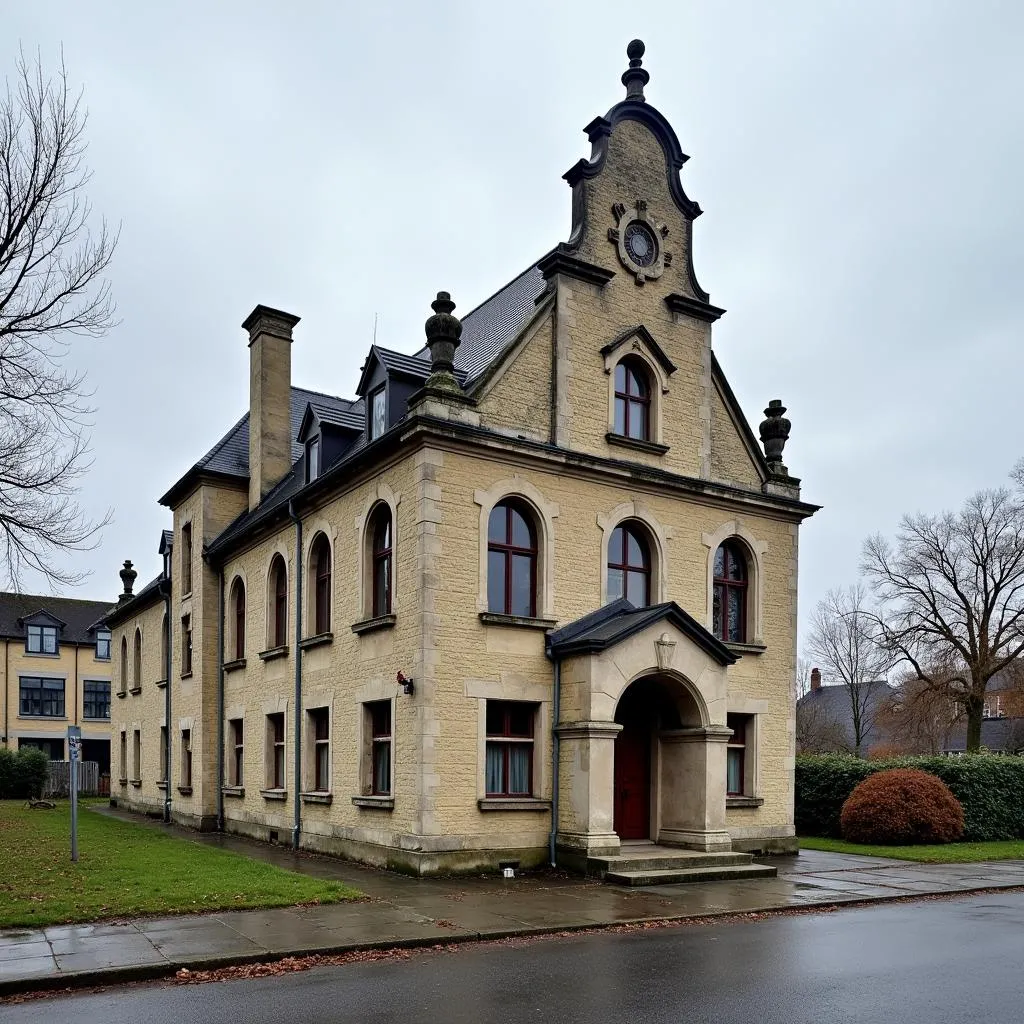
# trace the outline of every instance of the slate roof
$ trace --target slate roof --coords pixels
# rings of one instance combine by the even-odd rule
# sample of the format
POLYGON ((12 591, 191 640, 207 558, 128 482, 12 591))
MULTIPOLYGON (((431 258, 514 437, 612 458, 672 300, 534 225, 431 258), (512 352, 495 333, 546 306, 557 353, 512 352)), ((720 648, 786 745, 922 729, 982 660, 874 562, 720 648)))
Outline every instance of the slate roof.
MULTIPOLYGON (((819 690, 811 690, 797 701, 799 707, 813 706, 821 710, 823 720, 837 725, 842 731, 848 746, 852 750, 855 744, 855 736, 853 724, 853 709, 846 685, 822 685, 819 690)), ((862 739, 862 746, 866 751, 872 746, 885 741, 886 737, 876 720, 884 703, 894 692, 884 679, 865 683, 867 691, 863 699, 862 726, 866 726, 862 739)))
POLYGON ((108 626, 116 625, 120 621, 131 616, 137 611, 163 596, 161 586, 166 582, 166 578, 162 572, 133 595, 132 599, 121 604, 117 604, 108 609, 103 621, 108 626))
POLYGON ((76 599, 50 596, 39 596, 14 593, 0 593, 0 636, 15 639, 25 638, 25 627, 17 621, 42 610, 65 624, 60 636, 60 643, 94 644, 95 640, 94 628, 111 609, 114 602, 76 599))
POLYGON ((549 654, 556 659, 578 653, 598 652, 613 646, 651 625, 661 621, 669 621, 722 665, 732 664, 738 659, 727 647, 677 604, 671 601, 638 609, 623 597, 550 633, 547 642, 549 654))
MULTIPOLYGON (((1024 718, 1005 718, 983 719, 981 727, 981 745, 989 751, 1016 753, 1024 749, 1024 718)), ((966 723, 958 723, 945 749, 948 752, 961 752, 966 750, 966 723)))

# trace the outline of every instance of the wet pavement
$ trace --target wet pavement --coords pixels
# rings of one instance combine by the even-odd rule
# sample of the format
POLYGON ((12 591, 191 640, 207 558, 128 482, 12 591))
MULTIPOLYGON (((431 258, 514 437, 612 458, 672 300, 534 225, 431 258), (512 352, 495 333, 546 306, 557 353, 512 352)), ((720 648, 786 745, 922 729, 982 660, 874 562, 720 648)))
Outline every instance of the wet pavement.
POLYGON ((618 887, 556 872, 544 872, 508 879, 489 877, 419 879, 367 868, 333 858, 312 856, 232 836, 201 834, 144 820, 145 827, 167 830, 193 841, 223 847, 287 869, 347 883, 365 894, 365 900, 333 905, 237 911, 103 923, 0 931, 0 995, 20 988, 116 981, 165 975, 183 967, 198 969, 296 954, 506 937, 636 922, 792 909, 925 895, 1024 886, 1024 860, 938 865, 809 851, 766 861, 778 867, 778 878, 641 887, 618 887))

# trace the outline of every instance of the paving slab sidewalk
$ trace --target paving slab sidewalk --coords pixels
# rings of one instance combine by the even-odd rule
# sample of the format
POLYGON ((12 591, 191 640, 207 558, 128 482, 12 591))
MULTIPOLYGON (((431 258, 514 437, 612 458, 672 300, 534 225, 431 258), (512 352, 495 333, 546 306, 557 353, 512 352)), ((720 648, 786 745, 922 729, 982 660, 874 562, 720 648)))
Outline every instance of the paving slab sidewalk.
POLYGON ((302 873, 343 881, 366 894, 366 900, 346 904, 222 912, 41 928, 0 930, 0 996, 33 989, 102 984, 166 976, 182 968, 197 970, 297 955, 404 946, 421 946, 614 925, 874 901, 936 893, 957 893, 1024 886, 1024 860, 939 865, 811 851, 767 860, 779 869, 775 879, 627 888, 548 871, 509 879, 489 877, 419 879, 367 868, 332 858, 306 855, 233 836, 201 834, 107 810, 103 811, 198 842, 219 846, 302 873))

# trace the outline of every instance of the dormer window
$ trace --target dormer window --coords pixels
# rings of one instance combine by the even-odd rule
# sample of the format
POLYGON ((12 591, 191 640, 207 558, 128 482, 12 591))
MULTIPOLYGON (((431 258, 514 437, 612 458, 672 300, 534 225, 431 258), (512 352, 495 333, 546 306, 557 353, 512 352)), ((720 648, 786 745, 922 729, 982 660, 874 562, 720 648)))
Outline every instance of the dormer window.
POLYGON ((386 416, 385 393, 384 387, 380 387, 370 395, 370 441, 382 436, 386 428, 386 416))
POLYGON ((47 654, 54 655, 58 653, 58 631, 56 626, 50 625, 27 625, 26 630, 26 652, 32 654, 47 654))
POLYGON ((320 440, 319 436, 315 436, 306 441, 306 483, 316 480, 320 474, 320 440))

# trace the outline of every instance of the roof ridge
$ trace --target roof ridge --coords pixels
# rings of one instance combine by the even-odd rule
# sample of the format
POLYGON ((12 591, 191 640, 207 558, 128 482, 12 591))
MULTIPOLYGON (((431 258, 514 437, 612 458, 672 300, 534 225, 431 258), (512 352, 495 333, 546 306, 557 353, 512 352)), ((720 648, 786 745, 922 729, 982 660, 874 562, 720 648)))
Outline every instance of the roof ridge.
POLYGON ((28 594, 15 591, 6 592, 0 592, 0 599, 10 597, 17 598, 27 601, 31 601, 36 600, 44 603, 48 602, 57 601, 75 602, 81 604, 108 604, 111 602, 98 599, 68 597, 60 595, 46 595, 28 594))

